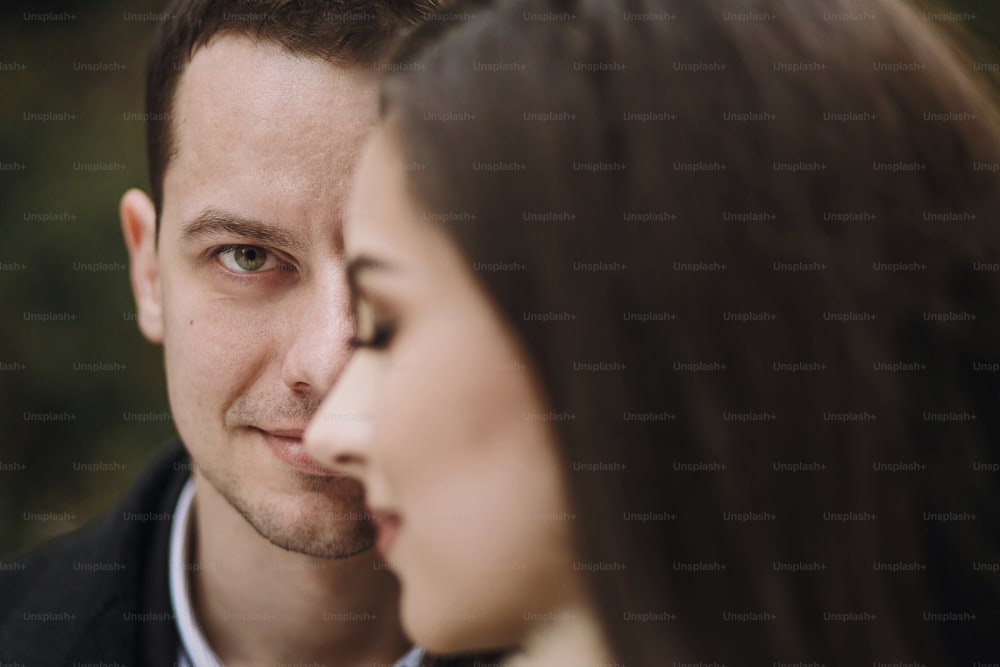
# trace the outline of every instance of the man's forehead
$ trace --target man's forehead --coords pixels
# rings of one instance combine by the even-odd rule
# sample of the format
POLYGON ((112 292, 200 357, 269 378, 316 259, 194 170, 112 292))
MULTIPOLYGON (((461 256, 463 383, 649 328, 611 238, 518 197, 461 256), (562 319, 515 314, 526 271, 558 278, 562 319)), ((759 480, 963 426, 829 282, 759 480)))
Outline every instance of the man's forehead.
POLYGON ((362 139, 377 122, 377 93, 375 80, 364 67, 335 65, 315 57, 292 55, 277 45, 253 41, 243 36, 223 35, 195 53, 187 70, 180 79, 172 110, 173 157, 193 168, 207 160, 229 162, 231 157, 250 160, 242 169, 254 169, 253 159, 265 155, 289 158, 285 166, 294 169, 301 164, 319 161, 331 168, 344 168, 344 160, 352 162, 362 139))
POLYGON ((292 55, 278 45, 229 34, 218 37, 197 51, 179 83, 173 110, 173 157, 164 174, 164 216, 186 220, 212 206, 269 220, 292 220, 318 216, 328 220, 339 219, 346 200, 351 175, 365 138, 377 120, 377 94, 375 81, 364 68, 335 65, 315 57, 292 55))
POLYGON ((281 108, 313 110, 317 115, 341 112, 346 122, 352 120, 371 125, 374 121, 377 80, 371 67, 358 64, 336 64, 310 54, 293 54, 277 43, 255 39, 235 33, 221 33, 197 49, 179 79, 174 97, 175 110, 192 106, 202 112, 210 111, 205 101, 224 97, 247 111, 281 108), (322 102, 326 105, 322 108, 307 106, 310 101, 322 102), (359 105, 359 97, 373 103, 359 105), (359 106, 371 113, 358 114, 359 106))

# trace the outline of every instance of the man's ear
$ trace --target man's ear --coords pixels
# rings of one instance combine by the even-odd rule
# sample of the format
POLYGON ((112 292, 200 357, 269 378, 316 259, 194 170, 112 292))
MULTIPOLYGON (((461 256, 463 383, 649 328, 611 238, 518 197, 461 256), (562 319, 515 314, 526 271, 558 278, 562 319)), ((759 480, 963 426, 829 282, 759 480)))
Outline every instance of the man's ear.
POLYGON ((163 334, 162 297, 156 243, 156 216, 154 204, 145 193, 137 189, 130 189, 122 197, 119 210, 123 234, 130 260, 130 279, 137 307, 137 319, 140 330, 150 342, 161 343, 163 334))

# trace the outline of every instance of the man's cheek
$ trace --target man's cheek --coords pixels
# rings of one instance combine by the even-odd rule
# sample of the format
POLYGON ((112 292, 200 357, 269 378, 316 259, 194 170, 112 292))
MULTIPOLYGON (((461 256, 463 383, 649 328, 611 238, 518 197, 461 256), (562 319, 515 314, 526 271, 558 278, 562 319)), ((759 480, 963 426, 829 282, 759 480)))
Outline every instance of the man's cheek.
POLYGON ((168 317, 164 343, 166 368, 171 384, 183 389, 185 397, 177 396, 197 411, 220 400, 226 386, 230 383, 241 356, 231 340, 213 321, 214 316, 181 306, 176 308, 170 313, 174 317, 168 317))

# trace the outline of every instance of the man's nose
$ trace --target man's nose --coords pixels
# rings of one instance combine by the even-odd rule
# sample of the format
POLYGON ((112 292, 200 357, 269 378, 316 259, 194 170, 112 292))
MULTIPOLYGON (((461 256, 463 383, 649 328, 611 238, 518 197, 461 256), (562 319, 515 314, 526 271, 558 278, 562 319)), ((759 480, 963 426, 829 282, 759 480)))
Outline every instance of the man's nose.
POLYGON ((350 297, 343 272, 338 270, 314 278, 308 285, 303 285, 295 307, 289 315, 291 319, 285 323, 289 344, 281 369, 281 380, 294 391, 323 397, 331 390, 350 358, 352 351, 350 343, 355 327, 353 319, 350 315, 350 297))

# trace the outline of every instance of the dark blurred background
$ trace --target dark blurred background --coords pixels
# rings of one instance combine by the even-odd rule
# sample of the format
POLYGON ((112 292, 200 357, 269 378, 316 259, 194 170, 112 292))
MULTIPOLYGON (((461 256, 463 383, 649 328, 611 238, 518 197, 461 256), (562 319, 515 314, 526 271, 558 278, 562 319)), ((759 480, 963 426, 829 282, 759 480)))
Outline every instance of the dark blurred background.
POLYGON ((137 330, 128 279, 127 258, 117 219, 118 198, 130 186, 148 189, 142 121, 145 53, 164 0, 5 4, 0 13, 0 332, 0 558, 80 525, 111 504, 129 484, 153 450, 172 437, 160 349, 145 342, 137 330))
MULTIPOLYGON (((101 2, 5 3, 0 12, 0 318, 0 559, 80 525, 113 503, 133 479, 152 452, 173 436, 159 348, 146 343, 137 330, 117 212, 118 197, 129 187, 148 189, 143 138, 143 70, 147 45, 166 4, 163 0, 106 1, 101 2)), ((943 7, 976 15, 958 24, 973 31, 983 46, 978 49, 991 64, 1000 61, 1000 0, 948 0, 943 7)))

